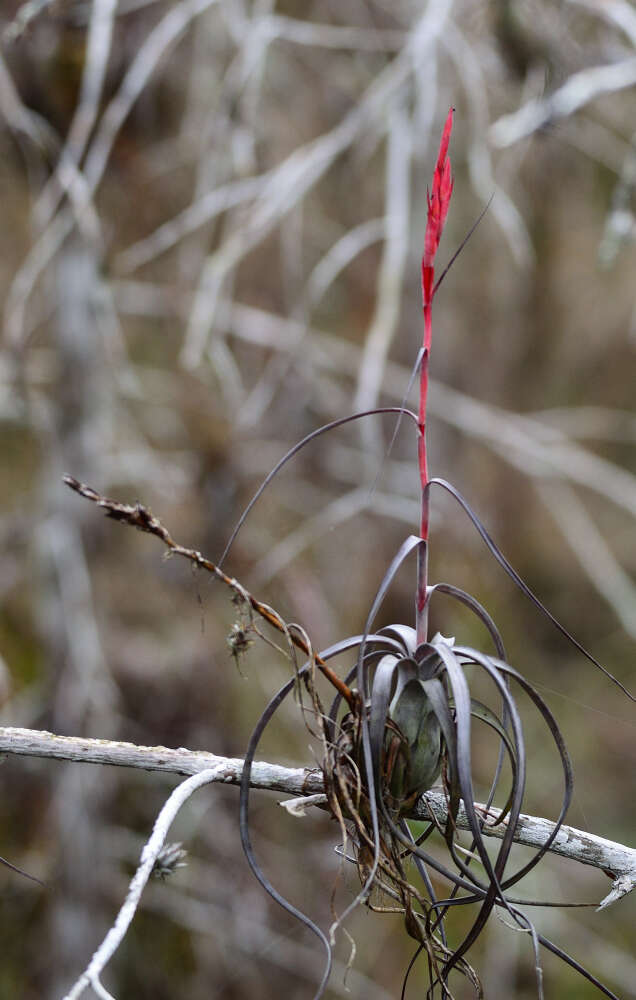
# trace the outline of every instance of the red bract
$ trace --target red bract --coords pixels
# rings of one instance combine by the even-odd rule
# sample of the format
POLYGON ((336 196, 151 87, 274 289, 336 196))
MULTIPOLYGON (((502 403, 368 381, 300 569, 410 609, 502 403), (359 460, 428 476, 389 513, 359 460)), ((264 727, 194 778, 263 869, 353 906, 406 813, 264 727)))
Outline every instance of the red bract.
MULTIPOLYGON (((439 245, 448 210, 453 188, 450 162, 447 157, 449 143, 452 129, 454 108, 451 108, 448 113, 440 144, 433 180, 431 193, 427 192, 428 213, 422 262, 422 282, 423 304, 425 308, 431 304, 433 296, 434 259, 439 245)), ((425 347, 430 345, 425 342, 425 347)))

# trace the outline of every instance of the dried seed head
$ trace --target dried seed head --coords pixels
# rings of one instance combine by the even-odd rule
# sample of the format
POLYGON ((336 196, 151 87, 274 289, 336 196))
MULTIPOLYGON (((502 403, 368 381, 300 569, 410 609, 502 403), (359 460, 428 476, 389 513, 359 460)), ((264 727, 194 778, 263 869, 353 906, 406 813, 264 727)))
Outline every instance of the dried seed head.
POLYGON ((237 664, 240 657, 245 654, 254 641, 249 637, 252 630, 252 626, 239 622, 235 622, 232 626, 226 638, 226 641, 231 653, 237 664))
POLYGON ((181 843, 166 843, 158 855, 152 870, 152 876, 163 880, 174 873, 177 869, 186 866, 187 851, 183 849, 181 843))

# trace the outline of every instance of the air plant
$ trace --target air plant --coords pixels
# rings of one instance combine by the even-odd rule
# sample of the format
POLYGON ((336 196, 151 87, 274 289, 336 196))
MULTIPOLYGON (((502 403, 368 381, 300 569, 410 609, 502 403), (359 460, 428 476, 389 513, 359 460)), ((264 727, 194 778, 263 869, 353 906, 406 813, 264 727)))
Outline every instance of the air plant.
POLYGON ((240 527, 265 488, 287 462, 319 436, 349 422, 378 414, 395 413, 415 423, 421 491, 420 533, 406 538, 384 575, 361 634, 340 640, 318 655, 299 626, 285 626, 295 674, 273 697, 257 724, 247 749, 241 787, 240 820, 242 843, 251 868, 272 897, 319 936, 328 957, 316 998, 322 996, 329 976, 334 933, 354 907, 364 903, 375 909, 378 894, 403 913, 406 930, 418 945, 414 958, 425 955, 431 979, 427 997, 451 997, 450 973, 455 969, 469 979, 477 995, 482 995, 478 977, 466 957, 495 907, 530 937, 534 951, 538 997, 543 997, 540 948, 553 952, 608 996, 615 995, 575 960, 539 933, 519 906, 522 901, 510 896, 510 890, 541 861, 556 837, 572 798, 573 776, 570 758, 555 718, 532 684, 507 662, 503 640, 493 620, 479 601, 452 584, 428 582, 429 503, 433 487, 453 495, 493 556, 517 586, 572 644, 616 683, 623 687, 563 628, 513 569, 462 495, 447 481, 429 477, 426 423, 433 301, 447 270, 435 282, 435 261, 454 185, 448 153, 453 121, 453 108, 446 118, 430 193, 422 263, 423 339, 413 376, 419 375, 419 410, 388 406, 342 418, 319 428, 293 447, 269 474, 242 515, 218 566, 224 561, 240 527), (305 715, 322 744, 322 766, 328 809, 340 824, 343 840, 341 853, 357 866, 362 889, 334 922, 329 936, 277 892, 261 871, 252 850, 249 827, 250 769, 262 734, 279 707, 294 689, 307 691, 312 707, 305 715), (509 865, 513 837, 522 808, 528 763, 518 703, 520 697, 528 700, 539 714, 562 762, 563 790, 554 831, 526 863, 511 871, 509 865), (495 732, 500 747, 486 807, 492 806, 504 772, 510 775, 504 803, 495 819, 486 819, 474 805, 471 728, 475 721, 495 732), (490 652, 469 648, 439 634, 429 636, 429 607, 441 595, 465 606, 485 626, 493 644, 490 652), (377 612, 399 569, 411 555, 417 559, 414 624, 399 623, 373 631, 377 612), (441 832, 449 855, 445 864, 425 848, 427 840, 439 827, 433 817, 416 839, 407 821, 416 802, 440 778, 447 797, 448 819, 441 832), (460 943, 450 946, 446 925, 448 911, 459 905, 477 908, 472 925, 460 943), (478 673, 487 678, 499 704, 496 710, 471 695, 470 682, 478 673), (497 854, 492 858, 483 842, 484 823, 503 824, 497 854), (465 809, 472 842, 468 851, 459 842, 456 822, 461 802, 465 809), (320 670, 336 689, 331 706, 325 708, 315 684, 320 670), (356 658, 344 680, 329 665, 329 660, 344 653, 356 658), (450 883, 447 897, 437 898, 430 872, 450 883), (296 661, 298 647, 309 653, 303 665, 296 661), (414 885, 413 868, 422 881, 414 885))

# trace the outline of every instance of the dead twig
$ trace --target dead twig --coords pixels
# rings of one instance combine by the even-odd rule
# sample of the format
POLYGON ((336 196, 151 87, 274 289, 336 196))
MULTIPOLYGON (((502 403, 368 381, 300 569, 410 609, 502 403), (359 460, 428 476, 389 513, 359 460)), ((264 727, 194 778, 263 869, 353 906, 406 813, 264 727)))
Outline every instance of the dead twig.
MULTIPOLYGON (((63 482, 81 496, 94 502, 106 512, 106 516, 158 537, 171 552, 184 558, 213 575, 228 587, 257 614, 283 635, 305 654, 310 655, 309 644, 295 628, 291 630, 275 610, 259 601, 252 595, 235 579, 229 576, 219 567, 196 550, 178 544, 158 518, 152 514, 149 508, 139 503, 130 505, 105 497, 92 488, 69 475, 64 475, 63 482)), ((317 654, 313 654, 318 668, 353 710, 357 703, 357 696, 317 654)))

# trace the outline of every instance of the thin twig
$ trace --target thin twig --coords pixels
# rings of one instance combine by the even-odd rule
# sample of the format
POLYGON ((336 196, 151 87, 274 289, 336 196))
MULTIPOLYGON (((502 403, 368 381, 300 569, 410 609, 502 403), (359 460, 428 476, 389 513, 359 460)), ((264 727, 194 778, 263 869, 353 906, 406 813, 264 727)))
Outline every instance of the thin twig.
POLYGON ((85 971, 66 995, 64 1000, 77 1000, 90 984, 97 996, 112 999, 111 994, 105 990, 99 979, 101 973, 123 940, 138 907, 143 890, 151 874, 158 856, 163 847, 169 828, 183 805, 196 790, 205 784, 217 781, 217 771, 223 767, 219 765, 213 768, 204 770, 182 782, 172 793, 164 805, 155 823, 151 837, 145 845, 142 852, 139 865, 130 883, 129 890, 115 921, 91 959, 85 971))

